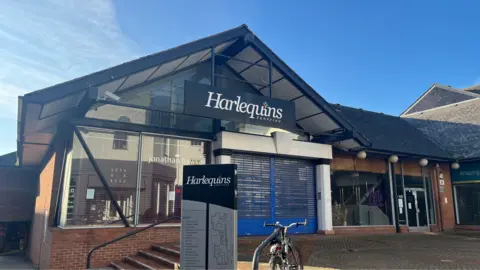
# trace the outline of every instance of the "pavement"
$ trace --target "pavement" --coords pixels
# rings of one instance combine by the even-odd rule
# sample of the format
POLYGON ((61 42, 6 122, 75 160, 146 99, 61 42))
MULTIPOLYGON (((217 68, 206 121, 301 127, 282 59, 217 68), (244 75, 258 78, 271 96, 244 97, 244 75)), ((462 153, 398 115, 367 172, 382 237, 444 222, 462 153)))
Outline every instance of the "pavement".
POLYGON ((10 255, 0 256, 0 269, 34 269, 33 264, 22 254, 20 255, 10 255))
MULTIPOLYGON (((325 236, 311 235, 291 236, 302 255, 305 269, 441 269, 480 269, 480 233, 421 233, 370 235, 331 235, 325 236)), ((239 252, 238 256, 240 269, 249 269, 252 255, 255 248, 264 239, 260 237, 241 237, 239 241, 239 252)), ((261 262, 268 263, 268 256, 265 252, 261 257, 261 262)))
MULTIPOLYGON (((305 270, 334 269, 480 269, 480 232, 464 232, 460 233, 415 233, 372 235, 293 235, 292 239, 302 255, 305 270)), ((255 249, 265 237, 239 237, 238 242, 238 270, 251 269, 252 256, 255 249)), ((23 256, 0 256, 0 269, 34 269, 32 264, 23 256)), ((268 260, 267 249, 262 253, 260 269, 268 269, 268 260)))

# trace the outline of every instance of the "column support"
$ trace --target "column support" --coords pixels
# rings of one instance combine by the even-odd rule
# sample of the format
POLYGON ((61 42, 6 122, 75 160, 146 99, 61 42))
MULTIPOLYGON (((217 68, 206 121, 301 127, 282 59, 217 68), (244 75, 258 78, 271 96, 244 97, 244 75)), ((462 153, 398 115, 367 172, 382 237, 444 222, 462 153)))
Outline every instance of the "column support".
POLYGON ((222 149, 218 149, 213 151, 213 154, 215 158, 215 164, 231 164, 231 157, 233 153, 231 150, 222 149))
POLYGON ((324 234, 334 234, 333 228, 332 213, 331 194, 331 190, 330 167, 329 160, 321 160, 315 167, 316 186, 317 196, 316 194, 317 202, 317 233, 324 234))

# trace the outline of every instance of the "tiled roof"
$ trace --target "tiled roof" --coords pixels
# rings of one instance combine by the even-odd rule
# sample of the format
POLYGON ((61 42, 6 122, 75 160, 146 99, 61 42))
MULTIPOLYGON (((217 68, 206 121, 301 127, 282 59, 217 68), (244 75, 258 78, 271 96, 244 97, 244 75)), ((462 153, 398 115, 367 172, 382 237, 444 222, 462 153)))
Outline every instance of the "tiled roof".
POLYGON ((385 152, 410 154, 414 155, 450 159, 451 155, 449 154, 429 139, 420 131, 404 119, 399 117, 339 105, 333 105, 336 110, 349 122, 353 125, 356 130, 367 138, 372 144, 371 149, 385 152))
POLYGON ((475 158, 480 158, 480 99, 476 99, 467 101, 410 115, 404 116, 408 122, 420 130, 438 145, 447 151, 453 154, 454 158, 458 159, 475 158))

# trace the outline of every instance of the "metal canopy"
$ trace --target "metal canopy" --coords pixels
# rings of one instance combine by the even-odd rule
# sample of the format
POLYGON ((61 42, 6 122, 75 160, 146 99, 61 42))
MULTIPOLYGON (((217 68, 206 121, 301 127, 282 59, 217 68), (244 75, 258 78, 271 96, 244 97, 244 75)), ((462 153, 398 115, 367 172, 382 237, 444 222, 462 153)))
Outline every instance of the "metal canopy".
POLYGON ((236 28, 171 49, 135 60, 73 80, 27 94, 19 99, 19 130, 18 143, 20 166, 34 166, 39 165, 52 142, 60 122, 67 120, 81 111, 86 111, 81 104, 89 104, 96 99, 104 97, 106 92, 121 94, 139 86, 148 84, 165 76, 211 59, 213 47, 216 56, 215 65, 225 63, 233 71, 247 82, 260 94, 274 98, 293 101, 296 106, 296 117, 298 126, 311 135, 334 133, 345 130, 354 135, 344 139, 349 148, 356 148, 368 146, 369 142, 354 130, 352 126, 345 120, 315 91, 307 84, 247 28, 246 24, 236 28), (270 65, 272 71, 269 75, 270 65))

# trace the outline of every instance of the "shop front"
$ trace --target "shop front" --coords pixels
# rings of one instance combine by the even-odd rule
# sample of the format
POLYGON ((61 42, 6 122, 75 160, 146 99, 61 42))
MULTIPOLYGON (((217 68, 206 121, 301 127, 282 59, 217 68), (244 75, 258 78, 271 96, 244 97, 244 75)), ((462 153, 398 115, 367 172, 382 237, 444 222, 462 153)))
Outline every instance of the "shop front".
MULTIPOLYGON (((289 233, 326 234, 352 231, 395 232, 401 229, 413 231, 430 230, 439 218, 449 216, 452 198, 435 194, 436 164, 447 161, 442 152, 425 153, 414 148, 407 154, 402 147, 376 151, 374 137, 367 137, 359 132, 361 125, 355 125, 308 85, 245 26, 237 28, 160 53, 142 58, 71 81, 25 95, 20 101, 19 158, 20 165, 41 167, 39 195, 36 200, 36 212, 32 221, 32 232, 28 250, 31 260, 41 268, 84 268, 88 249, 137 229, 181 214, 183 166, 190 165, 234 163, 238 165, 238 235, 265 235, 272 232, 263 227, 264 222, 288 223, 307 219, 308 226, 292 229, 289 233), (432 165, 421 167, 418 162, 424 155, 432 158, 432 165), (401 152, 400 162, 389 159, 401 152)), ((133 237, 100 250, 93 255, 92 266, 102 266, 156 243, 179 243, 181 221, 172 220, 133 237)), ((435 147, 420 139, 418 144, 429 149, 435 147)))
POLYGON ((478 230, 480 227, 480 163, 476 162, 471 163, 460 163, 460 168, 452 170, 452 180, 455 202, 456 223, 458 224, 458 229, 474 229, 478 230))
MULTIPOLYGON (((238 169, 239 235, 264 235, 271 232, 263 227, 263 222, 290 222, 308 220, 308 226, 291 230, 291 233, 332 233, 330 166, 333 143, 344 143, 347 150, 366 147, 369 143, 322 98, 244 26, 161 53, 140 59, 68 82, 28 94, 21 98, 19 138, 19 161, 22 166, 41 166, 39 195, 36 201, 37 208, 32 223, 32 240, 29 245, 29 257, 42 268, 73 268, 84 267, 87 251, 93 247, 131 231, 171 217, 180 216, 182 189, 183 165, 237 163, 238 169), (66 251, 76 256, 64 256, 66 251)), ((93 256, 92 264, 102 266, 154 243, 178 242, 180 222, 172 220, 131 239, 111 246, 108 252, 100 250, 93 256)))
POLYGON ((355 232, 396 232, 397 220, 400 231, 408 231, 413 232, 438 230, 437 225, 438 207, 440 195, 436 186, 436 170, 434 166, 421 166, 416 159, 405 157, 395 163, 390 163, 387 156, 377 156, 360 159, 354 155, 347 155, 340 153, 335 154, 331 166, 332 212, 334 233, 355 232))

